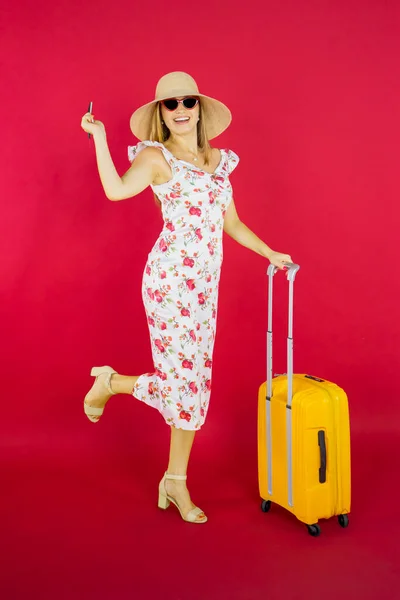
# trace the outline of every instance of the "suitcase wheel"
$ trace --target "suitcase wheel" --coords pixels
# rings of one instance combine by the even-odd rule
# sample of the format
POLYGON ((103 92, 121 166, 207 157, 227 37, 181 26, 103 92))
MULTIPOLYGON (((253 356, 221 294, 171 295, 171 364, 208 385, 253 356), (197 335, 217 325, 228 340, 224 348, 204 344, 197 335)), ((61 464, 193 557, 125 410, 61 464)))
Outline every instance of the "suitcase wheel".
POLYGON ((315 524, 311 525, 307 525, 308 530, 309 534, 313 537, 317 537, 320 535, 321 531, 321 530, 318 524, 315 524))
POLYGON ((266 513, 269 512, 269 511, 271 507, 271 502, 272 501, 262 500, 261 507, 262 512, 266 513))
POLYGON ((345 515, 339 515, 338 517, 338 521, 341 527, 345 528, 348 527, 349 523, 349 519, 347 514, 343 514, 345 515))

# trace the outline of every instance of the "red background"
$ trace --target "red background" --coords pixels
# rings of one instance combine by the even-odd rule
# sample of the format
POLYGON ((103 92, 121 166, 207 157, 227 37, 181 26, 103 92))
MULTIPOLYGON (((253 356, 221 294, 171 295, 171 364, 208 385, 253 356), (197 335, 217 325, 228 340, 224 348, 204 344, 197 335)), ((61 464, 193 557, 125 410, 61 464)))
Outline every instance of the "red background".
MULTIPOLYGON (((394 505, 393 454, 398 443, 400 416, 397 379, 399 364, 398 272, 399 182, 398 174, 399 104, 399 6, 397 2, 263 0, 238 6, 230 2, 162 3, 43 1, 2 4, 1 214, 2 389, 1 437, 6 535, 1 582, 6 598, 41 597, 74 598, 128 598, 161 593, 167 598, 257 598, 272 590, 288 598, 321 597, 308 583, 335 578, 336 587, 324 592, 386 598, 398 583, 392 544, 399 524, 394 505), (89 367, 108 363, 122 374, 139 374, 151 369, 150 346, 140 292, 143 265, 162 224, 150 190, 130 200, 114 203, 106 199, 98 176, 93 145, 79 125, 91 99, 95 116, 104 122, 112 157, 120 175, 128 168, 127 146, 136 143, 128 127, 134 109, 152 99, 159 76, 180 69, 194 76, 202 92, 224 101, 234 113, 231 127, 215 141, 215 146, 232 148, 242 159, 231 178, 240 219, 275 250, 287 252, 301 265, 295 288, 295 369, 335 381, 348 392, 353 436, 353 516, 347 532, 327 523, 325 539, 312 540, 294 520, 278 510, 267 517, 258 510, 256 438, 257 388, 265 379, 266 261, 226 237, 210 411, 206 425, 196 438, 190 472, 192 495, 211 517, 205 532, 194 531, 173 513, 159 515, 155 509, 156 486, 166 466, 169 432, 159 414, 126 395, 112 399, 100 424, 93 426, 83 415, 82 400, 90 384, 89 367), (280 556, 292 557, 296 547, 297 576, 288 581, 280 556)), ((286 282, 282 276, 276 279, 274 371, 285 372, 286 282)))

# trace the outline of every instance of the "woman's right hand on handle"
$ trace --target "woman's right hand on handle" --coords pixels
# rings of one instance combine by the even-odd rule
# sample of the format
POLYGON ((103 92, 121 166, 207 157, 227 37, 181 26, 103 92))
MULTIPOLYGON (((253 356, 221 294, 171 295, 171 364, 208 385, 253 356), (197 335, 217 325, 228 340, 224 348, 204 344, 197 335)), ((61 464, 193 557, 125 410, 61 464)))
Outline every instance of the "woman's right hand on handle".
POLYGON ((94 115, 88 112, 82 117, 81 126, 84 131, 93 135, 94 137, 100 133, 105 136, 105 129, 104 124, 100 121, 94 119, 94 115))

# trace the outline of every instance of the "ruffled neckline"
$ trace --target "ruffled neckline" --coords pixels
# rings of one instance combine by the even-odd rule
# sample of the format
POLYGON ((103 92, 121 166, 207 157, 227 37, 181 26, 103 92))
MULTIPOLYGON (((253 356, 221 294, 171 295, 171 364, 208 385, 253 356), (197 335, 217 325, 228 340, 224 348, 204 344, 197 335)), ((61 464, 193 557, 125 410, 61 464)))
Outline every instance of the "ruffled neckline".
POLYGON ((224 164, 225 160, 225 150, 219 148, 221 156, 220 160, 216 168, 212 173, 195 165, 192 163, 177 158, 169 149, 165 147, 163 143, 159 142, 150 142, 151 144, 162 146, 167 153, 171 156, 173 160, 188 165, 190 169, 198 172, 202 172, 206 173, 211 176, 215 176, 224 164))

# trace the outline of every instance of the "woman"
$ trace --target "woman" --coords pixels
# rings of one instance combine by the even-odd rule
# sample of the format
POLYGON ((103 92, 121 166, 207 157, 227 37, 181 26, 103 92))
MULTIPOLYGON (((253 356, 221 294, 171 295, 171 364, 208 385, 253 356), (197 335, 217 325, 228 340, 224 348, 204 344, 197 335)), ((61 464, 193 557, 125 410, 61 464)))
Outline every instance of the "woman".
POLYGON ((155 372, 136 376, 122 376, 109 367, 95 367, 91 373, 96 379, 84 402, 85 413, 91 421, 98 421, 110 396, 121 393, 131 394, 158 410, 172 429, 168 469, 159 485, 159 507, 166 509, 172 501, 177 506, 183 519, 193 523, 205 523, 208 517, 192 504, 186 484, 186 473, 195 433, 204 423, 208 408, 211 389, 212 356, 215 336, 219 279, 222 260, 222 240, 223 230, 242 245, 268 258, 271 263, 282 269, 292 260, 290 256, 273 251, 239 220, 234 204, 229 176, 240 160, 234 152, 211 147, 209 141, 227 128, 231 120, 231 113, 224 104, 199 92, 196 82, 187 73, 176 72, 165 75, 158 83, 155 100, 136 110, 130 121, 132 132, 142 142, 127 149, 132 165, 121 178, 116 171, 107 146, 104 125, 89 113, 83 116, 81 125, 84 131, 93 135, 100 177, 107 197, 114 201, 132 197, 151 185, 162 210, 164 226, 149 256, 144 270, 142 292, 149 328, 155 372))

